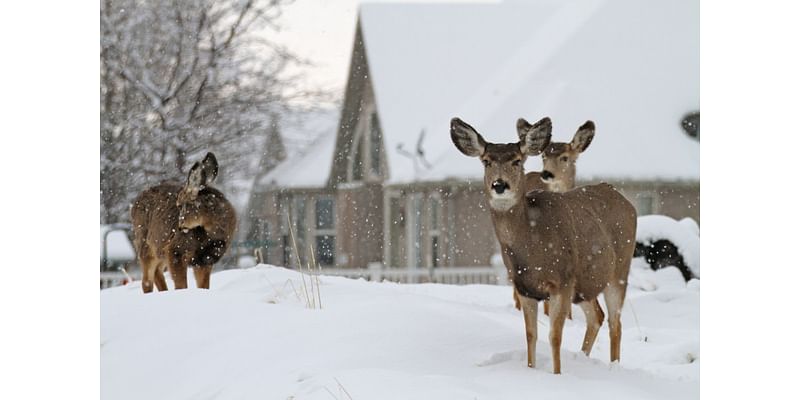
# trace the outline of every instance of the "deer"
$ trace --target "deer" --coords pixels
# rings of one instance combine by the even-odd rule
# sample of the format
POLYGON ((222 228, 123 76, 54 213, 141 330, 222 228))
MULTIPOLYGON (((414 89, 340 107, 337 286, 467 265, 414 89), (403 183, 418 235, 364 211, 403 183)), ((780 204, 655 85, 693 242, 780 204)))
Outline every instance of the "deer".
POLYGON ((508 272, 522 308, 527 342, 527 366, 535 369, 538 301, 550 301, 550 326, 549 339, 552 355, 554 374, 561 374, 560 350, 564 323, 572 302, 578 304, 585 314, 587 325, 581 349, 588 356, 605 317, 597 299, 602 292, 607 307, 610 337, 610 362, 619 362, 622 329, 621 312, 624 303, 629 269, 635 245, 636 210, 613 186, 605 183, 580 187, 561 193, 535 189, 526 193, 524 163, 527 157, 539 155, 545 150, 551 139, 552 123, 547 117, 531 125, 522 119, 517 124, 519 141, 515 143, 489 143, 471 126, 458 118, 452 118, 450 128, 451 139, 458 150, 466 156, 479 158, 484 166, 484 187, 495 232, 503 253, 510 266, 508 272))
POLYGON ((218 165, 215 155, 209 151, 202 161, 195 162, 190 170, 185 184, 164 181, 141 192, 131 204, 131 218, 134 234, 134 246, 143 273, 142 288, 144 293, 152 293, 154 283, 159 292, 167 290, 163 269, 167 267, 177 289, 187 289, 187 266, 192 266, 198 288, 209 289, 212 266, 223 256, 230 245, 236 225, 236 214, 233 206, 220 191, 210 186, 218 175, 218 165))
MULTIPOLYGON (((543 168, 541 172, 532 171, 525 174, 525 192, 533 190, 547 190, 560 193, 575 188, 576 162, 580 154, 588 148, 594 138, 595 128, 593 121, 587 121, 580 126, 569 143, 561 142, 551 142, 542 153, 543 168)), ((513 296, 516 309, 520 310, 520 304, 515 291, 513 296)), ((517 122, 519 130, 519 125, 531 126, 525 119, 521 118, 517 122)), ((544 314, 549 316, 549 302, 544 301, 544 314)), ((506 267, 509 268, 508 260, 503 256, 506 267)), ((570 311, 568 318, 573 318, 570 311)))

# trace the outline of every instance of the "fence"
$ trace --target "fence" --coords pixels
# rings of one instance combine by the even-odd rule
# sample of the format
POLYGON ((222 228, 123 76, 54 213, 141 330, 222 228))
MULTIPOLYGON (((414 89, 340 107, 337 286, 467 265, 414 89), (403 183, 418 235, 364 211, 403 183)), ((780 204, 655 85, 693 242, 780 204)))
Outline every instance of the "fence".
POLYGON ((403 283, 427 283, 425 282, 448 284, 498 284, 498 271, 490 266, 460 267, 418 268, 414 269, 406 268, 395 268, 385 267, 380 263, 372 263, 365 269, 331 269, 327 268, 322 270, 323 275, 343 276, 350 278, 362 278, 372 281, 389 281, 403 283))
MULTIPOLYGON (((361 278, 372 281, 388 281, 402 283, 436 283, 462 285, 467 284, 497 284, 502 281, 498 277, 498 270, 490 266, 460 267, 418 268, 419 269, 385 267, 380 263, 371 263, 368 268, 322 268, 322 275, 338 276, 356 279, 361 278)), ((125 272, 100 272, 100 289, 119 285, 131 279, 141 279, 141 273, 132 272, 128 276, 125 272)))

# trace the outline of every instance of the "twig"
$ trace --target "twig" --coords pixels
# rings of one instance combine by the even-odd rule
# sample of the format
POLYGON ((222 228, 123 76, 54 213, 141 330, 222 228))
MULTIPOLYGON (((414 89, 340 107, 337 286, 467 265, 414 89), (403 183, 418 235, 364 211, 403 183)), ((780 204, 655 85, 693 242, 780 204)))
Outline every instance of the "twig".
POLYGON ((299 257, 299 253, 297 245, 295 240, 295 236, 293 232, 292 223, 290 213, 287 213, 287 219, 294 251, 298 267, 299 272, 300 272, 303 285, 303 289, 307 305, 310 309, 310 304, 309 299, 308 292, 305 281, 302 264, 299 257))
POLYGON ((310 296, 310 300, 311 308, 314 309, 316 308, 316 298, 314 294, 315 291, 314 284, 313 274, 310 263, 307 263, 306 266, 309 276, 310 296))
POLYGON ((647 341, 647 337, 643 335, 640 326, 637 315, 635 312, 633 305, 631 301, 630 300, 627 304, 629 305, 633 315, 635 323, 636 323, 637 329, 639 331, 640 337, 642 337, 645 342, 647 341))
POLYGON ((320 283, 321 267, 318 263, 317 266, 318 271, 316 277, 318 291, 317 291, 319 299, 319 306, 321 310, 322 308, 321 296, 320 287, 320 283))
POLYGON ((352 396, 348 393, 345 387, 334 377, 333 379, 336 381, 339 386, 340 389, 347 395, 348 399, 352 400, 352 396))
MULTIPOLYGON (((302 300, 300 296, 291 279, 287 279, 287 283, 292 287, 292 289, 297 297, 298 301, 300 301, 302 300)), ((284 286, 286 285, 285 283, 284 286)))
POLYGON ((326 387, 323 388, 336 400, 339 400, 337 396, 326 387))
POLYGON ((314 266, 316 273, 312 275, 312 279, 316 278, 317 293, 317 297, 318 301, 319 309, 322 309, 319 276, 321 269, 315 258, 315 253, 313 248, 310 243, 309 246, 312 262, 311 266, 314 266))

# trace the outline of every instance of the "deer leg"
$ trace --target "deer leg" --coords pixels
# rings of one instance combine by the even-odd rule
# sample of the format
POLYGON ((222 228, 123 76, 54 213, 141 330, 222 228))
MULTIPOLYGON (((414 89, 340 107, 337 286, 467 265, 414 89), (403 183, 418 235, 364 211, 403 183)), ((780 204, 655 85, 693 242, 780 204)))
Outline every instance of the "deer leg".
POLYGON ((583 302, 579 304, 585 314, 587 327, 581 350, 588 356, 589 356, 596 338, 598 332, 602 324, 604 317, 603 311, 599 304, 598 300, 595 297, 595 299, 583 302))
MULTIPOLYGON (((550 315, 549 312, 549 302, 550 301, 546 300, 544 302, 544 314, 548 316, 550 315)), ((572 320, 572 316, 571 307, 570 307, 567 318, 571 320, 572 320)))
POLYGON ((140 266, 142 270, 142 289, 144 293, 148 293, 152 292, 153 288, 153 279, 154 271, 156 268, 157 263, 155 262, 154 258, 148 255, 144 254, 140 254, 139 260, 140 266))
POLYGON ((551 347, 553 363, 553 374, 561 374, 560 354, 564 322, 570 309, 570 301, 572 297, 568 290, 563 292, 550 295, 550 331, 549 338, 551 347))
POLYGON ((528 367, 535 368, 535 355, 537 336, 537 324, 538 302, 537 300, 523 296, 517 295, 520 303, 524 318, 526 333, 528 363, 528 367))
POLYGON ((210 277, 212 266, 195 266, 193 269, 197 286, 198 288, 209 289, 210 285, 210 277))
POLYGON ((156 288, 160 291, 164 291, 168 290, 166 282, 163 271, 163 266, 159 263, 154 270, 154 280, 156 288))
POLYGON ((513 264, 507 253, 505 251, 501 251, 502 258, 507 270, 507 275, 508 279, 512 286, 513 292, 513 297, 516 310, 521 310, 521 306, 518 293, 517 294, 516 288, 513 284, 513 264))
POLYGON ((608 315, 610 338, 611 345, 610 348, 610 362, 620 361, 620 352, 622 328, 621 323, 621 311, 623 306, 625 295, 625 285, 610 284, 603 292, 608 311, 608 315))
POLYGON ((188 287, 187 280, 187 262, 182 255, 178 254, 173 254, 170 261, 169 269, 173 280, 175 285, 175 289, 185 289, 188 287))

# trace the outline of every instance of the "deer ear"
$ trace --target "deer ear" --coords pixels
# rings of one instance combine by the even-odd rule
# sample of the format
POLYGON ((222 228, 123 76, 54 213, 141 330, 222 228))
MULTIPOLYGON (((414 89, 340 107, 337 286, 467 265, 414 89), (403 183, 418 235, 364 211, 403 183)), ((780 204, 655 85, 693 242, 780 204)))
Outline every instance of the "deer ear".
POLYGON ((525 119, 521 118, 517 120, 517 130, 520 140, 519 145, 522 153, 530 156, 534 156, 540 154, 547 147, 550 142, 552 129, 552 124, 550 118, 546 117, 533 124, 528 123, 525 119))
POLYGON ((186 190, 194 196, 203 188, 203 170, 201 162, 196 162, 190 170, 187 181, 186 186, 186 190))
POLYGON ((584 152, 589 146, 593 139, 595 132, 595 124, 590 120, 585 122, 582 126, 580 126, 570 144, 573 149, 579 152, 584 152))
POLYGON ((478 157, 484 153, 486 146, 486 142, 476 130, 468 124, 457 118, 453 118, 451 121, 451 125, 450 130, 451 138, 456 147, 464 154, 470 157, 478 157))
POLYGON ((202 163, 203 174, 202 175, 203 178, 202 185, 207 186, 214 182, 217 176, 218 172, 218 163, 214 154, 209 152, 203 160, 202 163))

